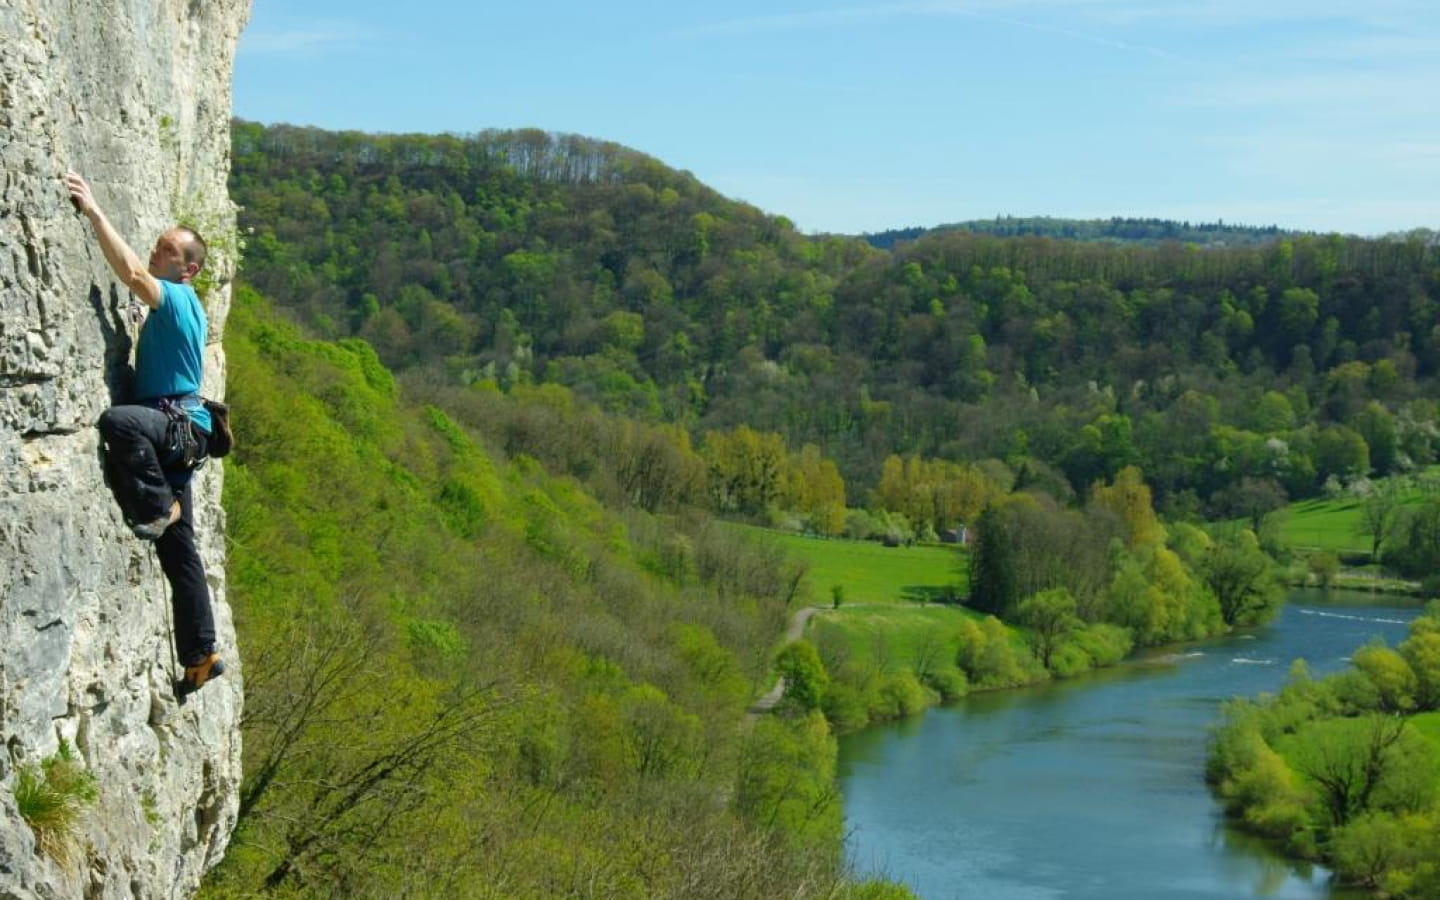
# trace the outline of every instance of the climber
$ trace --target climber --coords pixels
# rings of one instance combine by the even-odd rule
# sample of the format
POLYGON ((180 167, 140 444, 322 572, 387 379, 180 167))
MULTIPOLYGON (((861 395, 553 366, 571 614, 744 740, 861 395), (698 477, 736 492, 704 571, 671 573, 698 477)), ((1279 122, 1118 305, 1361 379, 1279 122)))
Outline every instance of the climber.
POLYGON ((106 478, 128 524, 138 537, 153 542, 171 589, 177 653, 185 672, 177 689, 183 696, 225 670, 215 649, 215 627, 204 566, 195 544, 191 482, 194 467, 205 458, 213 420, 199 396, 208 319, 191 283, 205 262, 206 246, 199 234, 186 226, 173 227, 159 237, 145 266, 100 210, 86 181, 72 170, 63 177, 72 205, 89 220, 105 259, 119 280, 149 308, 137 343, 133 403, 109 407, 98 420, 106 478))

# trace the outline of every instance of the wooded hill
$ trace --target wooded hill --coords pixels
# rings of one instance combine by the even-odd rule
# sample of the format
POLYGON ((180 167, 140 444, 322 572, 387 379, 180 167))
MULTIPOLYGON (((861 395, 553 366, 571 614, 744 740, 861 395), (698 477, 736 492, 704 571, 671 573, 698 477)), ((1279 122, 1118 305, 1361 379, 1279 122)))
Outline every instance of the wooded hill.
MULTIPOLYGON (((569 478, 552 477, 530 457, 499 457, 424 396, 398 382, 363 341, 309 341, 248 287, 240 287, 225 335, 237 444, 226 464, 227 568, 245 675, 244 776, 237 827, 223 863, 207 880, 200 897, 535 898, 906 900, 911 894, 896 885, 848 882, 839 859, 840 809, 834 786, 835 744, 820 713, 746 719, 747 702, 768 686, 772 645, 783 630, 800 575, 776 553, 701 515, 656 516, 604 507, 569 478)), ((492 392, 490 410, 514 415, 515 402, 492 392)))
MULTIPOLYGON (((1190 639, 1267 618, 1279 597, 1272 566, 1254 532, 1216 535, 1155 516, 1241 515, 1257 527, 1267 509, 1369 473, 1404 472, 1435 461, 1440 252, 1426 241, 1300 236, 1252 246, 1137 245, 944 231, 883 252, 860 238, 800 235, 787 220, 726 199, 688 175, 618 145, 533 131, 456 136, 377 136, 235 122, 232 194, 242 208, 243 280, 226 338, 240 446, 227 465, 231 588, 247 668, 246 777, 236 841, 206 896, 781 897, 895 900, 903 888, 847 882, 841 863, 831 724, 850 728, 968 690, 1063 676, 1116 661, 1134 644, 1190 639), (792 563, 716 523, 714 513, 824 534, 933 538, 961 521, 977 525, 966 593, 972 608, 1027 626, 1026 641, 994 619, 965 618, 953 658, 914 672, 796 642, 777 661, 795 686, 782 714, 747 721, 744 706, 763 689, 787 615, 812 586, 792 563)), ((1440 504, 1429 504, 1398 543, 1421 568, 1440 556, 1440 504)))
POLYGON ((1137 464, 1167 516, 1227 515, 1318 493, 1327 482, 1424 466, 1436 457, 1434 379, 1440 363, 1440 249, 1426 242, 1309 235, 1244 247, 1144 246, 943 231, 885 253, 857 238, 801 236, 788 221, 725 199, 690 176, 616 145, 531 131, 458 136, 376 136, 236 122, 232 193, 241 207, 247 279, 323 337, 362 336, 398 371, 423 371, 435 387, 489 380, 505 391, 518 384, 554 383, 571 387, 579 399, 642 422, 672 422, 697 437, 746 425, 798 452, 811 443, 837 465, 851 506, 864 505, 892 454, 960 461, 998 460, 1010 479, 1070 496, 1137 464))

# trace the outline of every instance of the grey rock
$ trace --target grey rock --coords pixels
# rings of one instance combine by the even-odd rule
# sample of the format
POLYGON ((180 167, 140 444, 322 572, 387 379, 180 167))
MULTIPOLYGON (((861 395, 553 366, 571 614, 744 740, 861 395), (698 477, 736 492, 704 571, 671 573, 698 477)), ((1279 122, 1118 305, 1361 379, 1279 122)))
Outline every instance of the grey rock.
POLYGON ((234 209, 227 193, 232 58, 251 0, 0 0, 0 623, 0 899, 188 897, 225 852, 238 810, 243 670, 226 595, 220 465, 205 466, 195 482, 197 526, 212 591, 225 675, 179 704, 171 686, 181 673, 172 653, 168 589, 151 546, 130 536, 102 479, 94 422, 106 407, 123 398, 133 334, 124 310, 129 298, 110 274, 86 220, 73 211, 59 177, 70 167, 85 175, 114 226, 144 259, 158 234, 179 220, 194 225, 211 244, 203 299, 211 322, 205 394, 223 398, 224 360, 220 345, 236 259, 234 209), (18 770, 55 754, 63 740, 94 775, 100 796, 82 817, 76 862, 67 868, 40 852, 12 797, 18 770))

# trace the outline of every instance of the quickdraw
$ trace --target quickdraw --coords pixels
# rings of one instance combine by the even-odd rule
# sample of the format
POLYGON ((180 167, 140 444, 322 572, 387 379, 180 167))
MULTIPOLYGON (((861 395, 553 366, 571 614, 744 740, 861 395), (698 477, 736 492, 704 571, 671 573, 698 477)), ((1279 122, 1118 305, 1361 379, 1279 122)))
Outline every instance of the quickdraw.
POLYGON ((163 397, 158 404, 159 410, 164 413, 169 421, 166 434, 167 452, 164 457, 168 468, 194 469, 203 464, 207 457, 203 452, 189 413, 184 404, 187 398, 172 399, 163 397))

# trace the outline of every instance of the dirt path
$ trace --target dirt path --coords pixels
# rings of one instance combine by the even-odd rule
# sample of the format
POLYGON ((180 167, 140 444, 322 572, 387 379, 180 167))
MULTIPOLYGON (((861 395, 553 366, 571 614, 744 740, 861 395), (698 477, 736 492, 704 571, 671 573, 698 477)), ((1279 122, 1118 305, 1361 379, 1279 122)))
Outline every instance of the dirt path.
MULTIPOLYGON (((785 633, 785 643, 788 644, 800 639, 803 635, 808 621, 815 615, 826 610, 822 607, 809 606, 798 610, 793 616, 785 633)), ((785 679, 780 676, 772 688, 754 702, 749 709, 749 715, 753 717, 771 710, 783 698, 785 687, 785 679)))

